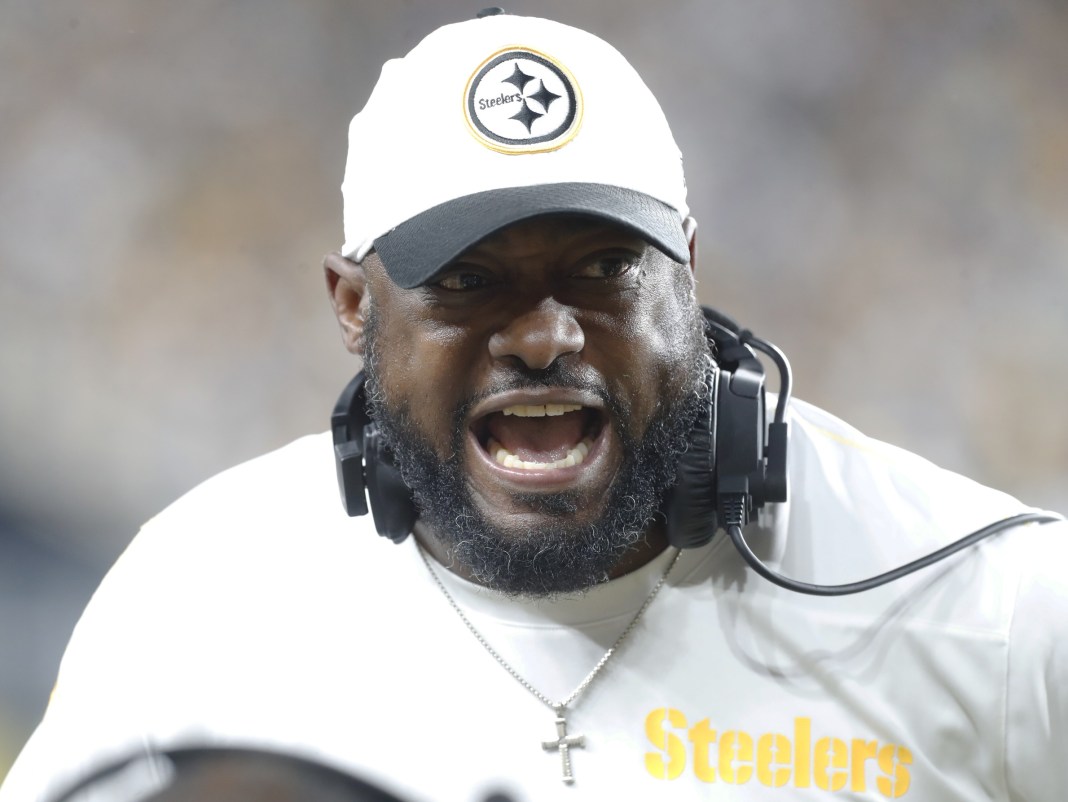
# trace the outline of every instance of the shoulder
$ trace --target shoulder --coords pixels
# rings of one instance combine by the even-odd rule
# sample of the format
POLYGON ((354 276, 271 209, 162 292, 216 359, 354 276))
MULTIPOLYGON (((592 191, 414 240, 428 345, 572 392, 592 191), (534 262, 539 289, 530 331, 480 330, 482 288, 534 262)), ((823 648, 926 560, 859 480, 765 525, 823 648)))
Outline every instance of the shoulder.
POLYGON ((1011 495, 983 485, 959 473, 945 469, 914 453, 868 436, 833 415, 801 401, 791 403, 790 485, 800 492, 793 495, 815 496, 828 512, 837 511, 873 524, 878 517, 891 523, 894 531, 924 532, 932 542, 949 541, 957 531, 962 535, 993 522, 1031 509, 1011 495))
MULTIPOLYGON (((783 511, 787 529, 783 566, 827 585, 873 576, 920 558, 990 525, 1035 510, 1007 494, 940 467, 915 454, 870 437, 832 415, 801 401, 791 403, 789 502, 783 511)), ((1006 633, 1017 605, 1017 592, 1045 575, 1060 594, 1065 583, 1051 574, 1051 566, 1060 566, 1068 552, 1067 524, 1012 525, 932 567, 921 571, 887 588, 887 597, 918 590, 934 575, 944 577, 930 591, 942 600, 933 602, 931 612, 953 610, 953 621, 973 621, 978 629, 1006 633)))
MULTIPOLYGON (((412 563, 376 534, 370 520, 348 518, 339 500, 330 433, 306 437, 223 472, 202 483, 147 522, 98 587, 71 636, 45 718, 16 765, 18 782, 33 784, 79 772, 102 754, 125 752, 145 733, 162 740, 187 736, 189 726, 208 711, 220 722, 258 720, 259 701, 276 693, 280 682, 307 669, 306 662, 328 667, 353 658, 344 650, 353 638, 341 637, 393 587, 401 586, 412 563)), ((11 799, 32 797, 13 789, 11 799)))
POLYGON ((204 482, 147 522, 98 587, 74 631, 61 665, 57 700, 79 684, 89 693, 94 683, 106 685, 114 679, 163 672, 170 675, 189 658, 182 652, 195 644, 214 644, 219 651, 231 648, 245 633, 253 635, 280 622, 315 615, 319 609, 358 608, 391 578, 381 555, 392 544, 381 544, 370 520, 347 517, 338 496, 330 439, 329 434, 304 437, 280 449, 230 469, 204 482))
POLYGON ((282 447, 230 468, 204 481, 147 521, 120 559, 116 569, 130 562, 144 562, 154 559, 173 559, 175 553, 191 553, 203 548, 219 559, 234 551, 266 551, 298 540, 298 532, 306 539, 354 525, 342 509, 338 494, 332 444, 328 432, 300 438, 282 447))
POLYGON ((229 520, 254 516, 262 509, 274 514, 299 505, 308 506, 326 499, 332 492, 334 502, 337 498, 332 444, 328 432, 299 438, 282 447, 232 467, 208 479, 181 497, 148 522, 148 526, 157 526, 191 517, 221 516, 229 520))
POLYGON ((100 584, 74 633, 68 654, 77 653, 82 640, 93 642, 155 623, 208 622, 241 601, 274 604, 294 582, 305 583, 312 573, 327 575, 339 565, 353 572, 370 569, 364 555, 380 541, 370 521, 346 516, 339 498, 329 433, 305 437, 216 475, 184 495, 145 524, 100 584))

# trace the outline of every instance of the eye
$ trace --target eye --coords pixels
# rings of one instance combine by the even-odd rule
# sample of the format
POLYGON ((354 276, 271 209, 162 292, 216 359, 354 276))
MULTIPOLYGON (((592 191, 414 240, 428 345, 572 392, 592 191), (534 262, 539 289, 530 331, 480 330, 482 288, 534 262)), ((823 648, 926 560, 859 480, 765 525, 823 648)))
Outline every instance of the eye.
POLYGON ((573 274, 575 278, 604 280, 617 278, 627 275, 640 263, 641 257, 635 254, 602 254, 596 256, 581 266, 573 274))
POLYGON ((444 290, 454 292, 468 292, 486 288, 491 285, 491 280, 481 273, 465 269, 459 269, 444 275, 432 285, 444 290))

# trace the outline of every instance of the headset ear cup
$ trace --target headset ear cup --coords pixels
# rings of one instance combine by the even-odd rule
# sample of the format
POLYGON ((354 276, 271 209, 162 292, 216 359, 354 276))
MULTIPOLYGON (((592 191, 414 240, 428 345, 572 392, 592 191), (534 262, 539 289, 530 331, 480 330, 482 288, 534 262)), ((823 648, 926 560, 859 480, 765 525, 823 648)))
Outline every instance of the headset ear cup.
POLYGON ((368 514, 368 506, 365 491, 362 446, 358 441, 345 441, 334 446, 336 468, 338 484, 343 506, 347 514, 352 517, 368 514))
POLYGON ((676 484, 667 494, 665 509, 668 539, 671 545, 680 548, 697 548, 710 541, 718 526, 716 482, 716 426, 717 414, 716 395, 718 391, 720 368, 713 368, 705 375, 706 394, 692 428, 689 448, 681 455, 678 463, 676 484))
POLYGON ((376 425, 372 423, 365 426, 363 438, 366 482, 372 515, 378 533, 396 543, 402 542, 411 532, 417 516, 417 512, 410 488, 405 484, 388 448, 376 425))
POLYGON ((346 387, 337 401, 331 419, 337 475, 342 502, 349 516, 361 516, 371 512, 377 532, 398 544, 410 534, 418 514, 411 491, 404 482, 387 445, 368 413, 366 399, 365 376, 362 370, 346 387))
POLYGON ((366 413, 365 375, 361 370, 347 385, 336 402, 331 418, 332 433, 338 484, 343 506, 349 516, 367 515, 368 505, 365 489, 363 458, 364 453, 363 438, 364 426, 371 421, 366 413))

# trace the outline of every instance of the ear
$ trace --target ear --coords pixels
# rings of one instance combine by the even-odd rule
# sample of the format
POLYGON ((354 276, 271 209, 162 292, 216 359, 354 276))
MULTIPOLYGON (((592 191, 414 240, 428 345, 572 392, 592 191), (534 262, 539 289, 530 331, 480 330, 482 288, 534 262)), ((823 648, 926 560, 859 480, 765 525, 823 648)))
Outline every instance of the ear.
POLYGON ((683 222, 684 234, 688 241, 690 257, 690 268, 692 273, 696 271, 698 253, 697 238, 697 231, 698 225, 696 220, 692 217, 688 216, 683 222))
POLYGON ((342 256, 337 252, 331 252, 324 257, 323 263, 327 287, 333 309, 341 328, 344 345, 352 354, 363 357, 364 343, 363 337, 370 297, 367 288, 366 275, 362 265, 342 256))

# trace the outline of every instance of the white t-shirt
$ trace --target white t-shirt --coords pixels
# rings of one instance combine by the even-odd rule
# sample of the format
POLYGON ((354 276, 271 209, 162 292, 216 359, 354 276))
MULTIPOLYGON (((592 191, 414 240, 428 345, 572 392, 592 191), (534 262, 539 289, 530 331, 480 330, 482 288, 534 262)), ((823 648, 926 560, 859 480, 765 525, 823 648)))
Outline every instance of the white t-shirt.
MULTIPOLYGON (((721 532, 705 547, 683 552, 653 604, 569 712, 567 735, 586 739, 569 751, 575 783, 563 784, 561 755, 542 746, 557 739, 554 712, 510 675, 469 631, 430 577, 412 539, 397 547, 376 535, 369 519, 347 519, 338 498, 329 435, 312 436, 214 477, 146 524, 95 594, 71 639, 48 712, 0 791, 0 802, 43 800, 102 763, 142 747, 211 743, 281 747, 349 769, 415 802, 479 802, 498 789, 523 802, 550 800, 885 799, 973 802, 980 799, 1061 802, 1068 777, 1068 525, 1020 526, 896 583, 856 596, 818 599, 781 590, 750 571, 721 532)), ((808 582, 838 583, 878 574, 1025 507, 1016 501, 862 434, 797 400, 792 405, 789 502, 771 507, 746 530, 755 551, 775 569, 808 582)), ((674 555, 670 549, 643 569, 576 597, 535 603, 509 600, 437 570, 482 636, 519 675, 552 700, 567 698, 626 627, 674 555)))

